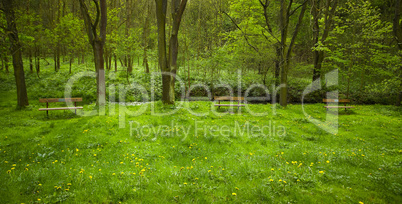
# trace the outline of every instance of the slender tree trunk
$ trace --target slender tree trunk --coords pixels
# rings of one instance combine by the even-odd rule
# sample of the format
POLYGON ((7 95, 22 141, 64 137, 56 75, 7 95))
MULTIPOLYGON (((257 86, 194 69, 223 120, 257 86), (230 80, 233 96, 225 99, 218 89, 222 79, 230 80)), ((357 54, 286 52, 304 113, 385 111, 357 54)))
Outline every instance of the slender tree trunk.
POLYGON ((4 59, 5 69, 6 73, 9 73, 9 62, 7 54, 6 54, 3 59, 4 59))
POLYGON ((70 75, 72 72, 72 67, 73 59, 74 59, 73 55, 70 56, 69 65, 69 71, 70 75))
POLYGON ((115 72, 117 72, 117 57, 115 53, 114 56, 114 62, 115 68, 115 72))
POLYGON ((26 87, 22 56, 21 46, 18 35, 17 27, 15 23, 14 4, 13 0, 4 0, 3 2, 4 12, 6 17, 7 25, 7 32, 11 45, 11 52, 13 59, 14 75, 16 80, 17 94, 17 108, 21 108, 29 105, 26 87))
POLYGON ((29 50, 29 54, 28 52, 29 56, 30 68, 30 73, 33 73, 33 64, 32 55, 32 51, 30 47, 29 50))
MULTIPOLYGON (((395 5, 395 13, 393 21, 393 30, 395 38, 397 42, 397 46, 400 52, 401 50, 402 52, 402 25, 400 22, 400 18, 402 6, 401 0, 396 0, 395 5)), ((402 95, 402 91, 400 91, 397 97, 395 106, 400 106, 401 102, 402 95)), ((401 64, 399 71, 399 90, 402 90, 402 84, 401 80, 402 74, 402 66, 401 64)), ((402 56, 398 56, 400 57, 401 60, 402 58, 402 56)))
POLYGON ((145 67, 145 73, 149 73, 149 67, 147 51, 148 47, 148 39, 149 33, 150 11, 150 4, 148 0, 147 2, 147 14, 145 19, 143 35, 143 40, 144 45, 143 64, 145 67))
POLYGON ((35 66, 37 75, 39 78, 40 68, 40 61, 39 50, 39 46, 37 46, 35 52, 35 66))

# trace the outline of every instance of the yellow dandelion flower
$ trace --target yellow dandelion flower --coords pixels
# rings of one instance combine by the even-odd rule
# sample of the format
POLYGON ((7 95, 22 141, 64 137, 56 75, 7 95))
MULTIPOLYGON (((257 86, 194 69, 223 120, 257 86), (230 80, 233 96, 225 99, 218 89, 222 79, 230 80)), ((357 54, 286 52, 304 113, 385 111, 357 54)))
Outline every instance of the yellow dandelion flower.
POLYGON ((237 194, 236 193, 232 193, 232 196, 237 196, 237 194))
POLYGON ((330 163, 329 159, 328 161, 327 159, 326 163, 330 163))
POLYGON ((187 185, 186 181, 185 183, 182 184, 187 185))
POLYGON ((88 177, 91 179, 94 177, 90 176, 88 177))
POLYGON ((319 171, 320 174, 323 174, 325 172, 323 171, 319 171))
POLYGON ((239 190, 239 188, 237 187, 234 188, 237 190, 239 190))

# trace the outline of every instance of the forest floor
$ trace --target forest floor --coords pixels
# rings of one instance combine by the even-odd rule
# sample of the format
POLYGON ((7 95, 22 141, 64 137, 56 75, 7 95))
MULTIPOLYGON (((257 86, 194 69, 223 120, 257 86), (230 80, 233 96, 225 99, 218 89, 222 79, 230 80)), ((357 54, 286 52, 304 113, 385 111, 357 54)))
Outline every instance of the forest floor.
MULTIPOLYGON (((400 134, 402 125, 401 109, 393 106, 373 105, 354 105, 355 109, 349 111, 339 110, 337 133, 328 133, 319 126, 330 126, 335 124, 325 122, 327 113, 322 104, 304 105, 304 113, 301 105, 290 105, 285 109, 268 104, 253 104, 232 114, 220 115, 225 111, 212 112, 211 102, 185 102, 183 107, 175 106, 163 106, 160 102, 128 107, 116 105, 106 107, 106 116, 80 116, 68 111, 50 111, 47 118, 45 112, 37 110, 45 105, 31 99, 29 108, 17 112, 13 105, 16 98, 15 92, 2 90, 0 102, 0 197, 2 203, 53 203, 57 202, 78 203, 130 203, 183 202, 208 203, 212 202, 257 203, 402 203, 402 139, 400 134), (142 108, 148 108, 138 116, 131 115, 142 108), (316 125, 309 121, 313 118, 323 122, 316 125), (258 117, 250 111, 268 114, 258 117), (177 113, 168 114, 171 110, 177 113), (153 113, 150 105, 154 105, 153 113)), ((95 106, 84 104, 84 111, 90 111, 95 106)))

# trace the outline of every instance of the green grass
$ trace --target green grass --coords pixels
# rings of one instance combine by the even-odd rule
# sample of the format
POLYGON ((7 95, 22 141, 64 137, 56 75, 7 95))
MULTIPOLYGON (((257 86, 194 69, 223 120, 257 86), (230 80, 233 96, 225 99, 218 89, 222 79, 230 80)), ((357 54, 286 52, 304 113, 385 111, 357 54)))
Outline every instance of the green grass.
MULTIPOLYGON (((48 119, 45 113, 36 110, 44 105, 32 100, 30 107, 20 112, 9 106, 14 97, 13 92, 2 92, 0 128, 0 197, 4 203, 60 202, 81 203, 186 202, 204 203, 209 202, 259 203, 264 202, 286 203, 290 202, 313 203, 402 203, 401 139, 399 133, 401 129, 401 109, 390 106, 358 106, 346 115, 342 110, 339 116, 339 132, 335 135, 327 133, 308 121, 303 114, 300 105, 290 105, 286 110, 278 108, 274 116, 271 105, 250 105, 254 111, 268 112, 268 116, 256 117, 243 110, 241 114, 231 114, 219 117, 209 111, 211 102, 192 102, 188 104, 194 112, 209 112, 206 116, 195 116, 180 108, 176 114, 163 117, 152 115, 149 109, 141 116, 126 116, 125 128, 119 128, 118 108, 115 115, 84 117, 77 116, 67 111, 51 111, 48 119), (258 126, 284 126, 287 135, 238 134, 241 125, 258 126), (144 129, 143 134, 130 134, 129 120, 154 128, 170 126, 166 131, 150 134, 144 129), (221 127, 225 125, 230 129, 224 137, 212 131, 214 125, 221 127), (195 121, 199 121, 208 128, 195 130, 195 121), (189 136, 184 136, 190 126, 189 136)), ((325 120, 325 111, 321 104, 305 106, 306 112, 317 119, 325 120)), ((155 102, 156 112, 172 111, 176 107, 165 107, 155 102)), ((129 107, 133 112, 140 107, 129 107)), ((94 105, 85 105, 87 111, 94 105)))
MULTIPOLYGON (((241 113, 218 116, 211 113, 211 102, 198 102, 184 103, 195 113, 208 113, 204 116, 195 116, 184 108, 162 106, 160 102, 154 102, 156 114, 176 110, 176 114, 164 116, 152 115, 149 103, 146 112, 138 116, 127 115, 119 120, 121 107, 116 105, 115 114, 110 114, 108 107, 106 116, 80 117, 68 111, 51 111, 48 119, 45 112, 37 111, 44 106, 37 99, 43 97, 63 97, 64 85, 68 78, 67 64, 63 64, 61 72, 54 74, 51 65, 43 66, 40 80, 33 74, 26 74, 30 106, 20 111, 15 110, 16 96, 13 75, 0 74, 0 203, 54 203, 58 202, 73 203, 153 203, 157 202, 202 203, 218 202, 255 203, 402 203, 402 187, 401 108, 378 105, 355 105, 354 111, 339 110, 339 130, 336 135, 327 133, 309 121, 303 113, 301 105, 289 105, 287 109, 277 107, 275 115, 271 105, 256 104, 249 106, 252 111, 266 113, 266 116, 254 116, 243 108, 241 113), (266 127, 264 134, 243 131, 244 126, 251 128, 266 127), (149 126, 137 134, 136 125, 149 126), (221 134, 215 130, 220 127, 228 128, 221 134), (130 131, 130 120, 133 126, 130 131)), ((84 97, 84 108, 87 112, 95 107, 90 103, 94 97, 94 82, 86 79, 76 87, 74 96, 84 97)), ((321 104, 305 105, 306 114, 325 122, 326 112, 321 104)), ((144 83, 148 80, 140 69, 136 69, 131 81, 144 83)), ((73 72, 90 68, 85 64, 74 67, 73 72)), ((114 81, 109 83, 125 83, 124 73, 114 81)), ((132 111, 138 111, 140 107, 127 107, 132 111)), ((62 104, 57 103, 50 106, 55 107, 62 104)), ((319 125, 330 125, 324 122, 319 125)))

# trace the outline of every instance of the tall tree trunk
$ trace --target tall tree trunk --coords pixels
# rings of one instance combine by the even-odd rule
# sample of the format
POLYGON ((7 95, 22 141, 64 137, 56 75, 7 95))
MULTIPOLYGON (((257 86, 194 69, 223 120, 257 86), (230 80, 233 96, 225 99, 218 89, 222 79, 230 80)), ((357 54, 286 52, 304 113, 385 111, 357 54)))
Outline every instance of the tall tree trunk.
POLYGON ((178 46, 178 34, 182 17, 188 0, 173 0, 171 5, 172 13, 172 24, 173 24, 170 36, 169 47, 169 52, 166 56, 166 40, 165 35, 167 0, 156 0, 156 10, 158 29, 158 41, 159 61, 162 72, 165 72, 169 74, 162 73, 162 84, 163 86, 162 99, 163 103, 168 104, 174 104, 175 96, 174 88, 175 82, 175 77, 178 67, 177 68, 178 46), (169 59, 169 61, 166 60, 169 59))
POLYGON ((280 0, 282 1, 281 6, 280 26, 281 30, 281 55, 280 60, 282 65, 281 68, 281 77, 280 100, 280 105, 286 108, 287 104, 287 99, 288 85, 287 80, 290 61, 292 50, 294 46, 298 33, 300 29, 306 8, 307 4, 307 0, 303 3, 301 12, 300 12, 296 26, 294 31, 292 35, 291 41, 288 47, 286 45, 287 32, 288 32, 289 19, 291 15, 290 8, 291 10, 292 0, 289 1, 289 4, 285 12, 285 0, 280 0), (287 47, 287 50, 284 49, 287 47))
POLYGON ((25 80, 23 65, 22 56, 21 46, 18 35, 17 27, 15 23, 14 4, 13 0, 3 0, 3 7, 6 18, 7 24, 7 32, 11 45, 11 52, 13 59, 14 75, 16 80, 17 94, 17 108, 21 108, 29 105, 26 87, 25 80))
POLYGON ((321 0, 312 0, 312 7, 311 11, 313 19, 313 36, 314 48, 318 48, 313 51, 313 61, 314 65, 313 74, 313 81, 320 78, 321 75, 322 65, 325 55, 324 51, 318 49, 321 44, 321 46, 325 44, 325 41, 329 34, 331 27, 332 23, 332 19, 337 6, 338 0, 333 0, 333 4, 331 6, 331 0, 326 0, 325 8, 323 8, 325 13, 324 14, 324 29, 322 34, 321 39, 319 39, 320 31, 319 25, 319 21, 321 18, 320 8, 321 0))
POLYGON ((159 66, 162 73, 162 101, 165 103, 173 103, 175 102, 170 99, 170 81, 171 77, 170 76, 163 73, 164 72, 170 72, 168 65, 166 51, 166 30, 165 28, 166 20, 167 0, 155 0, 156 4, 156 15, 157 19, 158 35, 158 52, 159 66))
POLYGON ((104 113, 103 109, 106 102, 106 95, 105 97, 106 90, 105 83, 104 60, 104 51, 103 51, 106 38, 107 13, 106 6, 106 0, 93 1, 95 5, 96 11, 96 18, 94 24, 91 18, 87 7, 84 0, 80 0, 80 5, 86 28, 88 36, 89 41, 93 48, 94 59, 95 65, 97 84, 97 103, 100 109, 100 114, 103 115, 104 113), (98 36, 97 30, 99 30, 99 34, 98 36))

